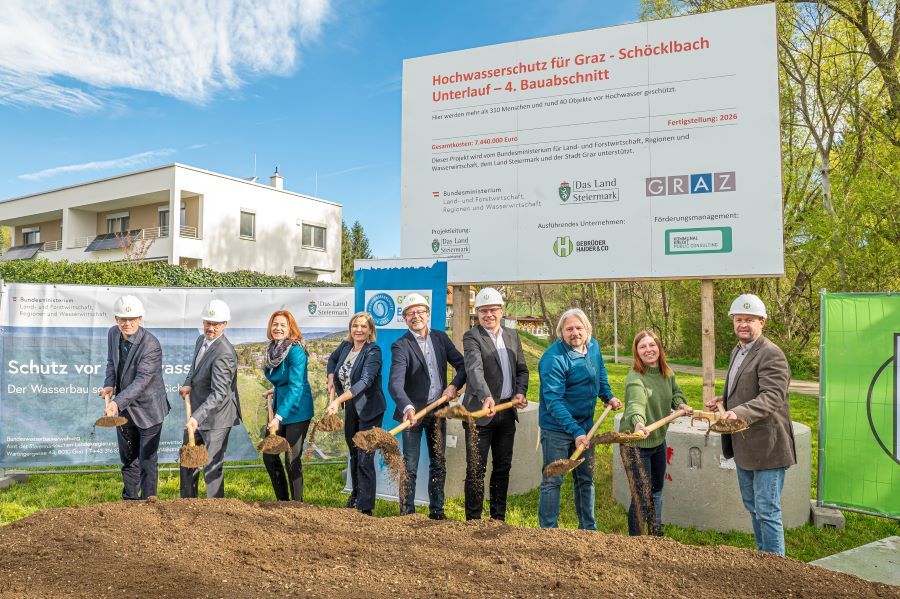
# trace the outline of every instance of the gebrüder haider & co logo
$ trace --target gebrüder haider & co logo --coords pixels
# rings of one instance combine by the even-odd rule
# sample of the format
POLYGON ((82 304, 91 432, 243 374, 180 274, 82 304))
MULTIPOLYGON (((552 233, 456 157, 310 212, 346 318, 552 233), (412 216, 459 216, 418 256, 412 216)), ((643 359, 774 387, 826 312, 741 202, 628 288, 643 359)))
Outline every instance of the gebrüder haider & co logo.
POLYGON ((560 236, 555 239, 552 248, 554 253, 559 257, 569 257, 572 253, 589 252, 605 252, 610 249, 606 241, 602 239, 586 239, 574 240, 569 236, 560 236))

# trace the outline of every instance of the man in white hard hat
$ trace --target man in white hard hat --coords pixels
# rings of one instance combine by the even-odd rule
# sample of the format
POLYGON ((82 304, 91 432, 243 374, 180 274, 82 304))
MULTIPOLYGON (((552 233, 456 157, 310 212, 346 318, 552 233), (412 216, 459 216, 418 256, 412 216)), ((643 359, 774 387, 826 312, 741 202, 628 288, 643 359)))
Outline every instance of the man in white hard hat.
POLYGON ((783 351, 762 334, 767 318, 766 308, 760 298, 752 294, 744 294, 735 299, 729 311, 739 343, 732 351, 723 395, 706 404, 709 409, 717 409, 717 402, 724 401, 725 419, 741 418, 751 426, 748 430, 732 435, 722 435, 723 454, 727 458, 734 458, 743 503, 750 514, 758 550, 784 555, 785 550, 781 506, 781 497, 786 469, 797 462, 788 397, 788 386, 792 375, 783 351))
POLYGON ((415 414, 444 395, 454 400, 458 390, 466 381, 463 355, 457 350, 445 332, 430 329, 430 304, 422 294, 412 293, 403 299, 402 314, 409 330, 391 345, 392 360, 389 381, 389 391, 396 404, 394 419, 408 421, 412 425, 402 433, 403 453, 408 478, 405 490, 401 489, 401 515, 414 514, 417 474, 423 429, 425 433, 430 462, 428 488, 430 519, 445 520, 444 505, 446 420, 429 414, 417 421, 415 414), (448 362, 454 367, 455 375, 450 384, 447 384, 447 368, 448 362))
POLYGON ((108 355, 103 387, 98 394, 102 397, 115 398, 106 406, 105 415, 125 417, 128 422, 117 428, 117 439, 122 468, 123 487, 122 498, 126 500, 148 499, 157 495, 158 475, 158 451, 163 421, 170 409, 162 372, 162 352, 158 339, 141 326, 145 308, 136 296, 126 295, 117 299, 113 307, 116 324, 109 329, 107 337, 108 355))
MULTIPOLYGON (((229 308, 224 301, 213 299, 202 310, 203 332, 195 343, 191 369, 180 390, 182 397, 190 402, 192 415, 186 425, 184 443, 188 442, 188 435, 196 435, 195 440, 205 445, 210 460, 203 468, 207 498, 224 498, 224 461, 230 429, 241 422, 241 417, 237 384, 237 356, 233 346, 223 334, 231 317, 229 308)), ((198 494, 199 474, 198 469, 180 467, 180 497, 185 498, 196 498, 198 494)))
POLYGON ((477 293, 475 305, 479 324, 464 334, 463 339, 467 386, 463 404, 470 412, 484 408, 489 410, 488 415, 476 420, 477 433, 466 426, 467 473, 464 487, 466 520, 481 519, 484 494, 484 476, 489 451, 492 456, 492 473, 489 486, 490 519, 504 521, 517 418, 517 409, 494 412, 495 405, 513 400, 516 409, 527 407, 526 395, 528 386, 529 372, 520 340, 516 331, 501 326, 504 301, 497 289, 487 287, 477 293), (478 434, 476 456, 469 441, 472 434, 478 434))

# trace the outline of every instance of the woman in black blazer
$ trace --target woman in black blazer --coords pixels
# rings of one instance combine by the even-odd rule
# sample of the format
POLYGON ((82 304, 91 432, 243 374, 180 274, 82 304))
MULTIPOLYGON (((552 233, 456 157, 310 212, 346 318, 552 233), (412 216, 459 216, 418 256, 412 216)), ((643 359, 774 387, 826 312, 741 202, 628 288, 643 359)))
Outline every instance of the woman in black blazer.
POLYGON ((374 321, 368 312, 359 312, 350 319, 347 338, 330 354, 327 366, 329 392, 337 393, 337 397, 331 400, 327 410, 327 414, 335 414, 342 403, 347 402, 344 431, 350 457, 350 471, 353 489, 346 506, 355 508, 370 516, 375 505, 376 481, 374 454, 365 452, 354 445, 352 438, 357 432, 368 430, 381 425, 386 406, 382 388, 382 357, 380 348, 375 344, 376 332, 374 321))

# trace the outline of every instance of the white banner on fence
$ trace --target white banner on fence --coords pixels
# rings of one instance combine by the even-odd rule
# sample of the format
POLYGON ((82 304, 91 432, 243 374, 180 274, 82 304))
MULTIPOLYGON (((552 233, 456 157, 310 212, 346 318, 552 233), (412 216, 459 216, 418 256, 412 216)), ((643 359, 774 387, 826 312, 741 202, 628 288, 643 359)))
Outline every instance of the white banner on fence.
POLYGON ((402 201, 401 254, 448 259, 450 282, 706 277, 784 273, 776 25, 775 4, 565 34, 408 60, 403 68, 402 201))

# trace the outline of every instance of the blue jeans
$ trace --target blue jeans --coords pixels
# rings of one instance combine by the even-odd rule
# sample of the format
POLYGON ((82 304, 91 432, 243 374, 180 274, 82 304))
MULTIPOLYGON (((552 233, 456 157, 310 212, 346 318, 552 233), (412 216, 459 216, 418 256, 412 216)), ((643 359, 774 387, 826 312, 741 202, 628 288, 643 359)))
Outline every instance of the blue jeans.
POLYGON ((758 550, 775 553, 781 555, 785 555, 784 533, 782 521, 781 496, 786 468, 780 468, 752 471, 743 469, 736 467, 740 490, 744 506, 750 514, 758 550))
POLYGON ((402 450, 408 478, 406 488, 401 498, 401 515, 415 514, 415 501, 417 473, 420 455, 422 434, 424 429, 430 459, 428 488, 429 504, 429 514, 433 516, 439 516, 444 514, 444 489, 446 474, 445 459, 446 419, 434 417, 430 415, 425 417, 415 426, 402 432, 402 450), (440 436, 441 448, 435 448, 438 430, 440 436))
MULTIPOLYGON (((594 515, 594 450, 590 448, 581 455, 586 459, 573 471, 575 507, 580 529, 587 530, 597 530, 594 515)), ((560 488, 563 480, 563 476, 553 476, 542 480, 540 487, 538 513, 540 528, 557 528, 560 509, 560 488)), ((575 439, 568 433, 541 429, 541 442, 544 467, 556 460, 568 458, 575 451, 575 439)))

